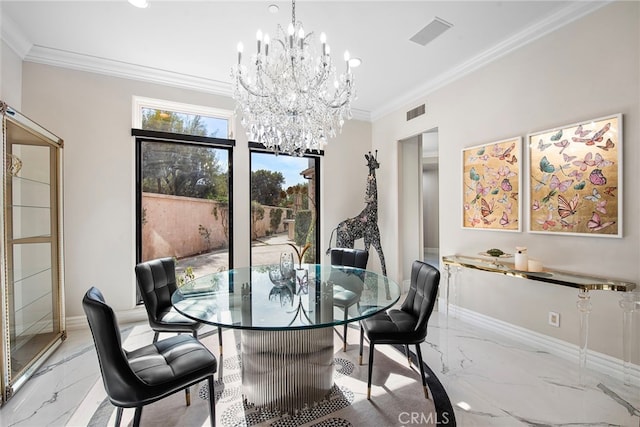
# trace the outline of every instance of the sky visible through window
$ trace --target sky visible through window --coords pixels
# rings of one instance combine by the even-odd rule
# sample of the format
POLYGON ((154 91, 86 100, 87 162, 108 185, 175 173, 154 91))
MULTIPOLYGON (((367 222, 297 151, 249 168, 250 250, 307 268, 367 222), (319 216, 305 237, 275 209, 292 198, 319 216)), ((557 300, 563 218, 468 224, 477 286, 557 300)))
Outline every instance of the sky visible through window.
POLYGON ((280 171, 285 178, 284 189, 297 184, 302 184, 307 182, 301 174, 299 173, 308 168, 309 159, 305 158, 281 155, 277 156, 271 154, 253 153, 252 156, 251 168, 252 172, 259 170, 280 171))

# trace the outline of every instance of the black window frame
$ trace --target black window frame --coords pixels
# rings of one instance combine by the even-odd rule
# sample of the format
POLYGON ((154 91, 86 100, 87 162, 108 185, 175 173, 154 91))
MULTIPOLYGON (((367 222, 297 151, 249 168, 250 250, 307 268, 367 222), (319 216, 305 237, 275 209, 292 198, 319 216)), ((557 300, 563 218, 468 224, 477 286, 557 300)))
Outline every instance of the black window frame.
MULTIPOLYGON (((236 141, 233 139, 228 139, 172 133, 138 129, 132 128, 131 135, 135 137, 135 150, 136 212, 136 265, 142 261, 142 170, 141 166, 142 154, 142 143, 146 141, 155 142, 161 142, 194 145, 228 150, 229 207, 230 211, 229 218, 229 269, 233 269, 234 239, 233 226, 234 222, 233 207, 233 151, 236 141)), ((137 297, 138 305, 142 303, 138 288, 137 291, 137 297)))
MULTIPOLYGON (((315 263, 319 265, 321 258, 320 242, 321 216, 321 202, 320 198, 321 192, 321 179, 320 160, 324 154, 324 150, 305 150, 305 154, 299 157, 309 158, 314 160, 314 164, 316 176, 315 194, 314 194, 316 205, 316 224, 314 236, 316 244, 315 263)), ((248 208, 251 212, 251 189, 252 153, 272 154, 275 156, 292 156, 285 153, 275 153, 271 150, 267 149, 260 143, 250 141, 248 144, 249 150, 249 175, 248 179, 249 185, 249 193, 248 208)), ((249 254, 249 265, 253 265, 253 252, 251 248, 251 233, 250 231, 249 242, 250 247, 249 254)), ((251 230, 252 225, 250 216, 249 221, 249 230, 251 230)))

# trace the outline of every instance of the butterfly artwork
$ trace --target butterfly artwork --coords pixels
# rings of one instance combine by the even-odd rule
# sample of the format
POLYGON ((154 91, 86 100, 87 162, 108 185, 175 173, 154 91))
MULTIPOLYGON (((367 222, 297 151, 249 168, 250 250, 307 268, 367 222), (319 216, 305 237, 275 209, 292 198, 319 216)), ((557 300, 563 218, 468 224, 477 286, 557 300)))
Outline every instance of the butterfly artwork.
POLYGON ((504 178, 501 183, 501 187, 503 191, 508 192, 510 192, 513 188, 508 178, 504 178))
POLYGON ((510 215, 512 212, 512 203, 506 203, 504 208, 504 212, 505 212, 510 215))
POLYGON ((616 221, 611 221, 603 222, 602 223, 600 215, 596 212, 594 211, 591 218, 588 222, 587 224, 587 228, 591 231, 599 231, 616 223, 614 222, 616 221))
POLYGON ((517 201, 518 199, 518 192, 512 192, 510 196, 512 199, 517 201))
POLYGON ((589 152, 585 155, 583 160, 576 160, 572 162, 573 165, 579 167, 581 171, 585 172, 587 168, 595 165, 595 161, 593 159, 593 153, 589 152))
POLYGON ((484 217, 483 216, 482 221, 484 224, 485 225, 489 225, 496 221, 496 218, 489 219, 484 217))
POLYGON ((568 147, 569 147, 570 142, 566 139, 558 142, 554 142, 553 145, 561 148, 559 152, 559 154, 564 154, 563 151, 568 147))
POLYGON ((592 184, 597 185, 604 185, 607 183, 607 179, 603 174, 601 170, 602 169, 593 169, 590 174, 589 176, 589 180, 592 184))
POLYGON ((580 199, 577 193, 571 200, 567 200, 564 196, 558 194, 558 213, 560 218, 564 219, 577 213, 577 210, 580 199))
POLYGON ((536 181, 537 183, 535 187, 535 191, 539 191, 542 187, 546 186, 549 179, 551 175, 546 173, 541 177, 541 180, 539 180, 532 176, 532 179, 536 181))
POLYGON ((573 179, 570 179, 562 181, 554 174, 551 178, 549 185, 550 190, 559 190, 560 192, 564 192, 569 189, 569 188, 574 181, 573 179))
POLYGON ((506 162, 512 165, 515 165, 513 164, 517 163, 517 158, 514 154, 513 156, 512 154, 511 159, 507 159, 506 162))
POLYGON ((513 222, 514 222, 514 220, 510 220, 508 216, 507 212, 503 212, 502 216, 499 221, 500 225, 501 225, 504 227, 505 227, 513 222))
POLYGON ((473 156, 469 157, 469 161, 473 163, 481 161, 481 162, 485 162, 488 160, 489 156, 485 154, 486 155, 477 156, 473 156))
MULTIPOLYGON (((621 204, 623 195, 622 186, 622 149, 624 145, 622 131, 622 113, 554 128, 529 134, 527 139, 530 156, 521 160, 529 167, 528 188, 524 191, 528 196, 527 208, 529 217, 528 226, 531 232, 562 233, 582 235, 622 237, 621 219, 623 214, 621 204)), ((494 214, 499 220, 505 209, 501 209, 494 214)), ((512 178, 510 182, 516 185, 512 178)))
POLYGON ((552 173, 556 170, 555 169, 554 165, 551 164, 546 156, 543 156, 539 164, 540 171, 544 173, 552 173))
POLYGON ((614 164, 614 162, 603 158, 599 153, 596 153, 594 159, 594 165, 599 168, 602 168, 610 166, 614 164))
POLYGON ((583 130, 583 126, 582 124, 578 126, 575 131, 574 134, 577 135, 582 138, 586 137, 588 134, 592 132, 592 130, 583 130))
POLYGON ((499 160, 503 160, 507 159, 511 156, 511 152, 515 149, 515 143, 512 143, 511 146, 503 151, 498 145, 494 146, 494 151, 492 155, 493 157, 497 157, 499 160))
POLYGON ((494 209, 494 201, 490 204, 487 202, 485 198, 481 198, 481 214, 483 218, 485 218, 493 213, 494 209))
POLYGON ((580 222, 578 221, 574 221, 570 222, 565 219, 560 219, 560 224, 562 229, 572 229, 580 222))
POLYGON ((545 204, 549 202, 553 196, 554 196, 558 193, 557 192, 556 190, 551 190, 548 194, 541 199, 541 202, 545 204))
POLYGON ((573 189, 579 191, 584 189, 586 185, 586 182, 584 181, 582 181, 577 184, 573 186, 573 189))
POLYGON ((477 225, 481 223, 481 222, 480 218, 476 215, 474 216, 468 216, 467 219, 471 227, 475 227, 477 225))
POLYGON ((573 178, 577 181, 581 181, 584 174, 584 173, 577 169, 573 170, 568 174, 568 176, 573 178))
POLYGON ((584 196, 584 199, 589 201, 596 202, 600 199, 601 199, 601 195, 597 189, 595 187, 592 191, 592 192, 590 195, 584 196))
POLYGON ((548 229, 556 226, 556 222, 553 218, 552 211, 549 211, 549 212, 546 219, 536 219, 536 222, 542 226, 543 230, 548 230, 548 229))
POLYGON ((503 177, 510 178, 516 176, 516 173, 510 170, 509 166, 503 165, 498 169, 497 174, 498 172, 498 177, 503 177))
POLYGON ((474 181, 478 181, 480 180, 480 176, 477 172, 475 168, 476 167, 472 167, 469 173, 469 175, 470 179, 474 181))
POLYGON ((614 148, 615 146, 615 145, 609 137, 604 145, 597 145, 596 147, 601 149, 605 151, 607 151, 614 148))
POLYGON ((562 138, 563 134, 563 130, 561 128, 559 131, 550 137, 550 140, 553 141, 558 141, 562 138))
POLYGON ((611 124, 612 123, 608 123, 591 137, 572 137, 572 141, 576 142, 585 143, 585 145, 589 146, 593 145, 597 142, 602 142, 604 134, 609 131, 611 124))
POLYGON ((481 147, 476 153, 479 157, 480 156, 484 155, 485 151, 485 147, 481 147))
POLYGON ((541 138, 538 143, 537 149, 540 151, 543 151, 550 147, 552 145, 551 143, 547 143, 545 144, 541 138))
POLYGON ((507 193, 503 193, 502 197, 501 198, 496 201, 503 204, 506 204, 508 200, 507 193))

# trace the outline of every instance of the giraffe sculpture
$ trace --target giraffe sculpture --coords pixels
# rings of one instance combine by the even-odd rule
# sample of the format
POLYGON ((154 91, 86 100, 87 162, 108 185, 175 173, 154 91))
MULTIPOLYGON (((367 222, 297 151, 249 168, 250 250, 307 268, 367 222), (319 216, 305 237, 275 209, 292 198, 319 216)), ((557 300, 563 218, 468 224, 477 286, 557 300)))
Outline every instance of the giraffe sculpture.
POLYGON ((380 241, 380 234, 377 221, 378 221, 377 183, 375 170, 379 168, 380 164, 377 160, 377 149, 375 157, 369 152, 365 157, 369 171, 367 178, 367 185, 365 195, 366 207, 355 217, 349 218, 339 223, 337 227, 332 231, 337 232, 336 239, 336 247, 353 248, 355 240, 363 238, 365 249, 368 252, 372 244, 378 254, 381 263, 383 275, 387 276, 385 260, 380 241))

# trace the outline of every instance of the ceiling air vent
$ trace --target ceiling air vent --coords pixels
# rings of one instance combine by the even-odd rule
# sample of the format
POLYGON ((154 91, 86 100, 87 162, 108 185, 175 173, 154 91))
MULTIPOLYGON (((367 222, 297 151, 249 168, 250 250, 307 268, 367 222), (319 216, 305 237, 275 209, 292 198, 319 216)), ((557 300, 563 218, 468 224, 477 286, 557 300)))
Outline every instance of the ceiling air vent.
POLYGON ((453 25, 441 19, 442 18, 435 17, 435 19, 428 24, 414 35, 410 40, 418 44, 425 46, 453 26, 453 25))
POLYGON ((425 104, 423 104, 411 110, 407 111, 406 115, 407 119, 406 120, 408 121, 425 114, 425 104))

